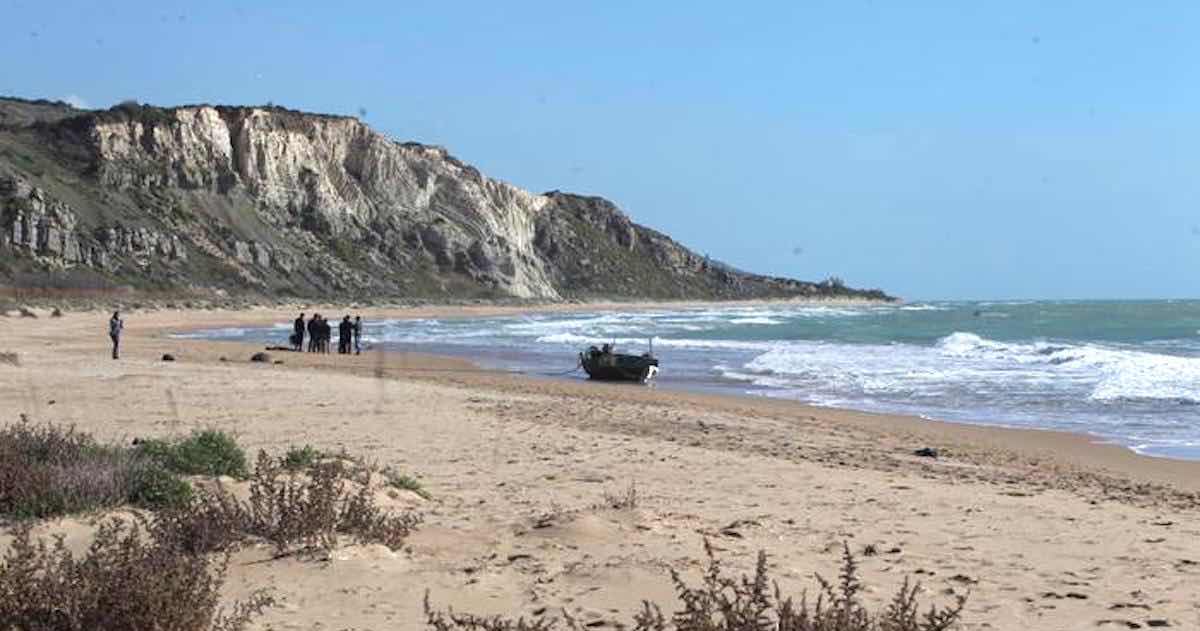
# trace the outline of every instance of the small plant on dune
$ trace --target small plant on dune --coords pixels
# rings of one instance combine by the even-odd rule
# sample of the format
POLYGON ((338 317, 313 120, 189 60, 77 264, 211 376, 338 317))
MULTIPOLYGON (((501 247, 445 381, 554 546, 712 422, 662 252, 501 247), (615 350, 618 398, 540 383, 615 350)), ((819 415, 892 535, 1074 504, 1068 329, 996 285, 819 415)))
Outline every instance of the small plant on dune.
POLYGON ((302 447, 297 447, 293 446, 289 448, 282 460, 282 464, 284 468, 290 471, 296 471, 306 469, 316 464, 323 457, 323 453, 307 444, 302 447))
POLYGON ((151 439, 140 441, 138 447, 141 453, 160 462, 169 470, 187 475, 228 476, 241 479, 247 477, 247 460, 244 452, 233 437, 221 430, 209 429, 194 432, 186 438, 174 441, 151 439))
POLYGON ((342 504, 338 517, 337 531, 348 535, 360 542, 382 544, 393 550, 399 549, 407 537, 420 523, 420 517, 414 513, 393 514, 383 510, 376 505, 374 495, 369 483, 361 486, 357 492, 346 497, 342 504))
POLYGON ((345 486, 353 474, 341 461, 321 462, 314 465, 305 476, 284 476, 282 466, 261 451, 251 481, 250 496, 246 506, 249 532, 271 542, 280 553, 297 546, 304 550, 331 549, 336 545, 339 535, 347 535, 359 541, 382 543, 395 549, 419 522, 419 518, 411 513, 393 515, 378 507, 371 492, 369 476, 353 494, 345 486))
POLYGON ((639 498, 636 483, 631 482, 624 491, 616 492, 610 491, 606 489, 603 493, 603 502, 602 507, 614 510, 632 510, 637 508, 639 504, 639 498))
POLYGON ((390 487, 411 492, 428 501, 432 497, 416 478, 402 473, 391 467, 384 467, 379 470, 380 475, 382 476, 385 484, 390 487))
MULTIPOLYGON (((672 577, 681 606, 668 617, 657 604, 646 601, 629 626, 639 631, 947 631, 960 620, 967 597, 957 596, 953 605, 941 608, 932 606, 922 614, 916 597, 920 587, 906 579, 889 604, 878 612, 871 612, 861 600, 857 564, 847 544, 843 549, 843 561, 838 583, 834 584, 819 576, 817 599, 811 603, 803 593, 798 603, 792 598, 783 596, 779 587, 770 580, 765 552, 759 553, 753 576, 736 578, 728 576, 706 541, 705 547, 709 562, 699 586, 691 587, 673 570, 672 577)), ((425 608, 427 625, 436 631, 547 631, 556 627, 557 621, 552 619, 531 621, 482 617, 435 610, 430 605, 426 593, 425 608)), ((579 630, 579 623, 567 617, 566 627, 579 630)))
POLYGON ((301 552, 330 551, 343 535, 361 543, 379 543, 397 550, 421 520, 416 513, 390 513, 377 505, 369 479, 360 484, 342 461, 316 462, 303 474, 288 472, 283 459, 275 459, 260 451, 250 481, 250 493, 246 501, 238 500, 221 488, 198 490, 194 499, 185 506, 159 513, 157 521, 163 532, 156 536, 172 541, 177 547, 193 552, 227 551, 254 537, 270 543, 279 555, 301 552))
POLYGON ((680 631, 756 631, 762 629, 777 629, 795 631, 945 631, 958 622, 966 600, 965 596, 957 596, 954 605, 943 608, 933 606, 922 616, 916 597, 920 585, 911 584, 907 578, 887 606, 880 612, 871 612, 860 599, 862 585, 858 577, 858 565, 847 544, 843 545, 843 560, 838 582, 834 584, 817 575, 819 586, 816 601, 810 604, 806 594, 802 594, 798 605, 793 598, 783 596, 778 586, 769 581, 766 552, 759 552, 754 576, 735 579, 725 575, 710 546, 705 542, 709 564, 699 587, 692 588, 674 571, 672 577, 682 608, 673 613, 669 621, 656 604, 646 603, 634 619, 634 631, 664 631, 671 628, 680 631))
POLYGON ((155 513, 148 526, 156 540, 183 553, 196 555, 232 551, 244 543, 247 537, 246 530, 247 517, 243 505, 226 491, 197 488, 189 502, 168 507, 155 513))
POLYGON ((246 513, 245 530, 272 543, 280 554, 297 545, 303 549, 334 548, 337 540, 337 501, 345 492, 339 464, 331 463, 315 466, 310 471, 310 477, 302 478, 285 476, 283 466, 269 457, 265 452, 260 452, 250 485, 250 496, 245 506, 246 513))
POLYGON ((52 545, 32 539, 28 523, 17 527, 10 548, 0 564, 0 628, 34 631, 72 631, 84 629, 104 629, 108 631, 138 631, 146 629, 170 629, 174 631, 239 631, 274 601, 266 592, 259 592, 227 609, 220 608, 220 591, 224 582, 227 559, 185 554, 154 539, 137 526, 114 520, 101 524, 89 549, 80 557, 70 552, 60 538, 52 545))
POLYGON ((428 627, 437 631, 553 631, 557 626, 558 620, 552 618, 527 620, 523 618, 513 620, 498 616, 490 617, 456 613, 449 609, 442 611, 433 609, 429 600, 429 592, 426 591, 424 599, 424 610, 428 627))

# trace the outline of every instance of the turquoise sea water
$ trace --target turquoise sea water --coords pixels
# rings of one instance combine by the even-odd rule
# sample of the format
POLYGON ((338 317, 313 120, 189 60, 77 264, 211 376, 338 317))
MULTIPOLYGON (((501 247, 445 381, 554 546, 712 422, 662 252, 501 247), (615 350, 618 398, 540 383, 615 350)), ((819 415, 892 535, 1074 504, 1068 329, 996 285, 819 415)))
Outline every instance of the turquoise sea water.
MULTIPOLYGON (((536 374, 562 372, 574 366, 576 352, 589 344, 615 341, 620 349, 642 352, 652 340, 663 367, 659 387, 698 389, 793 399, 813 404, 918 415, 938 419, 1089 433, 1152 455, 1200 459, 1200 301, 1001 301, 993 302, 940 302, 854 306, 792 305, 540 315, 497 318, 368 322, 366 340, 377 347, 440 352, 471 357, 486 365, 536 374)), ((280 341, 291 326, 282 322, 273 329, 230 329, 200 333, 204 337, 280 341)))

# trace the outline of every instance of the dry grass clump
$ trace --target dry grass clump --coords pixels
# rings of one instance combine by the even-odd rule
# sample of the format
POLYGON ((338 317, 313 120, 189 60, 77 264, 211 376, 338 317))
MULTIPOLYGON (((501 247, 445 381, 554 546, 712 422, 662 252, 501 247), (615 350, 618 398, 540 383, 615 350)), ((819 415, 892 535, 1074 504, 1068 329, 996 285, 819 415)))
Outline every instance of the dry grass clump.
POLYGON ((133 450, 99 443, 91 436, 69 427, 33 423, 24 420, 0 427, 0 515, 19 519, 42 518, 112 507, 127 503, 155 507, 186 501, 191 487, 133 450))
POLYGON ((173 631, 239 631, 274 601, 263 591, 227 609, 220 608, 220 591, 224 581, 227 560, 184 554, 136 527, 114 519, 101 525, 89 550, 77 558, 58 538, 53 545, 31 539, 29 523, 16 527, 11 547, 0 563, 0 628, 27 631, 74 631, 93 628, 109 631, 140 631, 148 629, 169 629, 173 631))
MULTIPOLYGON (((753 577, 728 577, 706 542, 709 564, 698 587, 689 586, 676 572, 671 572, 681 607, 667 616, 656 603, 644 602, 642 610, 633 617, 631 628, 637 631, 943 631, 953 627, 960 619, 966 596, 956 596, 954 604, 944 607, 931 606, 922 614, 916 597, 920 587, 906 579, 889 604, 879 611, 869 611, 861 600, 857 564, 848 546, 844 546, 842 568, 836 585, 817 575, 818 587, 816 601, 810 602, 806 594, 802 594, 798 603, 792 598, 783 596, 778 586, 770 580, 765 552, 760 552, 753 577)), ((501 617, 483 617, 433 610, 426 594, 425 608, 428 626, 436 631, 547 631, 556 627, 558 622, 552 619, 514 620, 501 617)), ((565 619, 567 628, 580 629, 580 625, 569 617, 565 619)))
POLYGON ((355 480, 361 475, 339 460, 315 462, 303 474, 289 471, 286 458, 277 460, 260 451, 251 479, 248 500, 238 500, 221 488, 199 491, 193 501, 184 506, 161 512, 158 521, 169 534, 163 535, 183 549, 195 552, 226 550, 254 538, 270 543, 278 554, 332 550, 343 535, 361 543, 379 543, 397 550, 420 521, 419 515, 409 512, 393 514, 377 505, 369 474, 365 480, 355 480))
POLYGON ((615 492, 605 489, 603 492, 603 502, 600 508, 605 508, 615 510, 633 510, 637 508, 639 504, 639 497, 635 481, 631 482, 623 491, 615 492))

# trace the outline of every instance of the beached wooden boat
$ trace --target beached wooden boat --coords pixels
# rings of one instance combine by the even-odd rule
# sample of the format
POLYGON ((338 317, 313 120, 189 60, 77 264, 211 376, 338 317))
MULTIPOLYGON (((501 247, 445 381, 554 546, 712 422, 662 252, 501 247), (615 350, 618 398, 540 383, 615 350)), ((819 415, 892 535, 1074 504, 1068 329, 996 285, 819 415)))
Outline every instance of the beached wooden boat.
POLYGON ((615 353, 611 345, 605 344, 601 349, 593 346, 586 351, 580 353, 580 363, 591 379, 614 381, 629 381, 646 383, 654 379, 659 370, 659 361, 649 352, 639 355, 615 353))

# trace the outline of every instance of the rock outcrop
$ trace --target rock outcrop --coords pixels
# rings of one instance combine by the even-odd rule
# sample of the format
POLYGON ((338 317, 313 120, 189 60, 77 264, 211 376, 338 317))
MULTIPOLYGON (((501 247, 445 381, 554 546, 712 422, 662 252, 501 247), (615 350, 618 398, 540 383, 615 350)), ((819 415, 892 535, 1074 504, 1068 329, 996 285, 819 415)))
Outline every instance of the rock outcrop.
POLYGON ((279 108, 193 106, 165 109, 127 104, 106 111, 55 113, 39 104, 38 119, 0 126, 0 257, 23 258, 48 268, 87 267, 120 279, 150 274, 166 285, 295 295, 482 296, 548 299, 603 297, 638 298, 743 298, 806 295, 884 295, 748 274, 713 264, 662 234, 638 225, 608 200, 556 192, 535 194, 487 177, 439 147, 392 141, 353 118, 299 113, 279 108))

